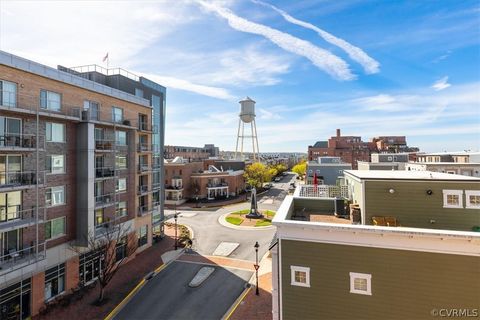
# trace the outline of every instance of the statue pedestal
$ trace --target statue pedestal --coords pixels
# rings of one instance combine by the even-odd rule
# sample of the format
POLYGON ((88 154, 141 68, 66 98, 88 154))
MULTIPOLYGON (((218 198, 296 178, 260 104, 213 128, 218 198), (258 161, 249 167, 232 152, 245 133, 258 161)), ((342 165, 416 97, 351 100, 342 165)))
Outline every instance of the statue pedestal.
POLYGON ((260 212, 257 211, 253 211, 255 212, 251 212, 245 216, 247 217, 245 218, 255 219, 259 219, 264 218, 264 214, 263 216, 260 212))

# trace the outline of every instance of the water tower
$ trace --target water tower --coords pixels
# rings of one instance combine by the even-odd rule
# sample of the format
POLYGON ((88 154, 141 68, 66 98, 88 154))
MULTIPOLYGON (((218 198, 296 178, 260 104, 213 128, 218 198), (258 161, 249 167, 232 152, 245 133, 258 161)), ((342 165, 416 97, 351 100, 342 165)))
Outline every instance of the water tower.
POLYGON ((256 161, 259 155, 258 141, 257 134, 255 118, 255 101, 248 97, 247 97, 240 101, 239 101, 241 108, 239 116, 239 120, 236 146, 235 157, 237 159, 237 154, 239 154, 239 158, 243 160, 244 144, 244 139, 252 138, 253 160, 256 161), (248 124, 250 124, 250 135, 245 135, 245 124, 247 124, 247 132, 248 130, 248 124), (241 139, 240 150, 239 149, 239 142, 241 139))

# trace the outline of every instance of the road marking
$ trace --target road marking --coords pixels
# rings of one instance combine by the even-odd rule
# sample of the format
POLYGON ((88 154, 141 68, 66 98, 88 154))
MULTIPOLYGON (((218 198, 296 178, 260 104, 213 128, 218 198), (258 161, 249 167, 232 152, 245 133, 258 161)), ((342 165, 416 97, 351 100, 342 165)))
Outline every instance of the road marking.
POLYGON ((240 304, 251 289, 251 287, 246 288, 244 291, 237 300, 238 301, 235 301, 233 305, 227 313, 228 314, 221 319, 227 320, 230 318, 236 309, 240 304))
POLYGON ((228 257, 239 245, 239 243, 229 242, 221 242, 214 251, 212 255, 215 256, 219 256, 228 257))
POLYGON ((252 268, 244 268, 232 266, 228 266, 212 263, 196 261, 180 260, 175 260, 175 262, 179 262, 186 263, 203 265, 220 267, 222 268, 229 269, 233 269, 237 270, 254 272, 253 266, 252 268))

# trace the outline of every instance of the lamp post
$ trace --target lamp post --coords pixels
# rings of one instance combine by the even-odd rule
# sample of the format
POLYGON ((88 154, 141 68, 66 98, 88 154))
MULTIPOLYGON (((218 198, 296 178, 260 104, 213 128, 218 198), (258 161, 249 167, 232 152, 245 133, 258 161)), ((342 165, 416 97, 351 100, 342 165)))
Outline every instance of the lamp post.
POLYGON ((176 209, 176 203, 175 205, 175 211, 174 215, 175 227, 175 243, 174 247, 176 251, 178 247, 177 236, 177 221, 178 217, 176 209))
POLYGON ((259 245, 258 241, 257 241, 254 246, 256 255, 256 262, 254 266, 256 275, 256 295, 259 295, 258 280, 258 271, 259 267, 258 260, 258 249, 260 245, 259 245))

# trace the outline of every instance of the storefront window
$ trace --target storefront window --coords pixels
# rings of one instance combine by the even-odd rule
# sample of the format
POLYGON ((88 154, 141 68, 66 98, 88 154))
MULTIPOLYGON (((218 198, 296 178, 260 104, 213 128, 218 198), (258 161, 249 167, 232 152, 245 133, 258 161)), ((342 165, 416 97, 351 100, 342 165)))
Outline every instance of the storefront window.
POLYGON ((49 269, 45 273, 45 292, 44 296, 46 301, 47 301, 64 292, 65 290, 65 264, 61 264, 57 266, 49 269))

